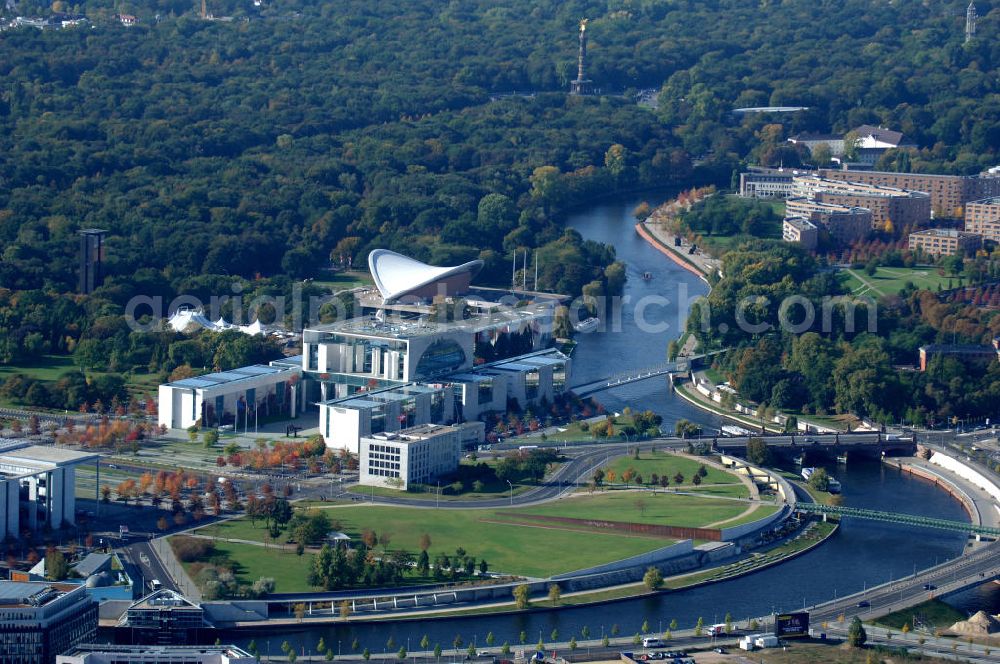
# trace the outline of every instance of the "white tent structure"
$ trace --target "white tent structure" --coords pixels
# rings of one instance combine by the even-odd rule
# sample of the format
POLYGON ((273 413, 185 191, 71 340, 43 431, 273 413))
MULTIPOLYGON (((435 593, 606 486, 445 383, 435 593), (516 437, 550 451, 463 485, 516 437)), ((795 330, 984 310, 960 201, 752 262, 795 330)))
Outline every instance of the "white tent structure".
POLYGON ((197 328, 206 329, 217 332, 230 329, 235 329, 247 335, 259 335, 268 333, 266 327, 258 320, 248 325, 234 325, 227 322, 221 316, 217 321, 213 322, 206 317, 201 309, 180 308, 175 311, 167 321, 168 326, 176 332, 193 332, 197 328))

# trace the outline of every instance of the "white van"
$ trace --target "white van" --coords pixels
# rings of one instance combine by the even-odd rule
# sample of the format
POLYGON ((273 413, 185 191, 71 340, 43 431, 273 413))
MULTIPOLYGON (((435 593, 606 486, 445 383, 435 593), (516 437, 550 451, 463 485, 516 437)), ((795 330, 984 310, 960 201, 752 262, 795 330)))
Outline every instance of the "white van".
POLYGON ((648 637, 643 639, 642 644, 643 648, 657 648, 664 647, 664 644, 661 639, 653 637, 648 637))

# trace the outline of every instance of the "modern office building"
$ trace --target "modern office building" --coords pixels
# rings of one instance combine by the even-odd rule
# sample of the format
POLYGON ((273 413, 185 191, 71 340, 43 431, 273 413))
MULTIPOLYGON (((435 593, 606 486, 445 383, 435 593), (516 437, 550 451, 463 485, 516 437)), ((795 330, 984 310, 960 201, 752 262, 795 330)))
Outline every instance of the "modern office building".
POLYGON ((887 186, 814 176, 794 177, 793 197, 805 198, 815 202, 832 204, 853 208, 865 208, 871 211, 872 216, 871 223, 873 228, 883 230, 890 226, 897 231, 907 227, 915 227, 928 222, 931 217, 931 209, 930 198, 926 193, 901 189, 887 186))
POLYGON ((159 386, 158 423, 169 428, 187 428, 199 421, 205 426, 232 425, 235 429, 250 430, 255 428, 255 421, 261 417, 284 412, 293 417, 303 409, 304 395, 297 387, 301 372, 298 367, 254 365, 175 381, 159 386))
POLYGON ((954 229, 929 229, 909 234, 908 246, 912 250, 920 249, 926 254, 934 256, 968 255, 974 253, 982 244, 982 236, 954 229))
POLYGON ((98 605, 87 594, 83 586, 60 583, 0 581, 0 662, 7 664, 51 664, 59 654, 81 643, 93 641, 96 636, 98 623, 98 605))
POLYGON ((819 176, 825 179, 901 189, 926 193, 930 198, 930 206, 935 217, 944 218, 963 218, 964 207, 968 202, 1000 195, 1000 177, 988 175, 964 176, 876 171, 862 171, 827 169, 820 169, 819 176))
POLYGON ((980 235, 986 240, 1000 243, 1000 195, 969 202, 965 208, 965 216, 964 231, 980 235))
POLYGON ((192 645, 163 646, 96 644, 83 644, 75 647, 56 658, 56 664, 258 664, 257 658, 249 653, 233 645, 204 646, 192 645))
POLYGON ((406 383, 399 386, 361 390, 349 396, 320 402, 320 432, 329 447, 346 449, 358 454, 361 438, 384 433, 390 433, 421 424, 452 424, 475 421, 490 412, 504 412, 510 403, 515 402, 521 408, 551 401, 568 390, 572 361, 560 351, 549 349, 480 366, 471 371, 453 373, 434 381, 406 383))
POLYGON ((424 424, 390 433, 386 432, 360 438, 359 484, 406 490, 414 483, 427 484, 433 480, 457 469, 461 457, 462 447, 460 428, 444 425, 424 424))
POLYGON ((833 240, 844 245, 849 245, 865 238, 871 233, 873 214, 868 208, 820 202, 804 198, 792 198, 786 199, 786 217, 805 219, 818 228, 824 228, 833 240))
MULTIPOLYGON (((170 428, 187 428, 199 420, 206 426, 234 422, 237 429, 253 427, 254 413, 285 412, 292 416, 315 407, 319 409, 319 430, 329 446, 359 452, 360 438, 426 424, 458 424, 477 421, 488 413, 505 411, 512 402, 521 408, 555 399, 569 389, 570 359, 552 348, 555 309, 566 297, 541 293, 475 288, 469 283, 482 266, 481 260, 454 267, 433 267, 387 250, 375 250, 368 257, 375 288, 355 290, 354 318, 308 327, 302 333, 302 355, 255 366, 186 379, 160 386, 159 422, 170 428)), ((465 437, 482 428, 463 428, 465 437)))
POLYGON ((119 627, 131 627, 131 640, 135 643, 166 645, 173 644, 180 645, 198 642, 200 629, 207 627, 202 607, 174 591, 162 589, 145 596, 130 605, 119 620, 119 627))
POLYGON ((45 446, 35 446, 25 441, 0 439, 0 534, 16 538, 26 529, 34 531, 49 528, 57 529, 66 524, 75 525, 75 468, 84 463, 98 463, 99 455, 45 446))
POLYGON ((815 174, 815 171, 803 169, 768 168, 755 166, 751 166, 744 172, 740 174, 739 194, 743 197, 750 198, 783 198, 792 194, 794 186, 793 178, 797 176, 815 174))
POLYGON ((804 217, 796 216, 786 216, 783 221, 783 230, 782 235, 784 241, 801 244, 806 249, 812 251, 817 247, 818 241, 818 228, 810 221, 804 217))

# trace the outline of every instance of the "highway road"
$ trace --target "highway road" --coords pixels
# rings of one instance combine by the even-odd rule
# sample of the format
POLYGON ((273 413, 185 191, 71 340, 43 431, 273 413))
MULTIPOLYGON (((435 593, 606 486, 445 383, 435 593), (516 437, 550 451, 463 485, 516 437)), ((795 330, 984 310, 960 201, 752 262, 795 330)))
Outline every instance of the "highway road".
POLYGON ((978 551, 928 569, 911 576, 875 587, 853 595, 810 608, 811 621, 814 625, 823 622, 834 622, 842 614, 848 622, 855 614, 863 620, 868 620, 927 600, 956 592, 1000 577, 1000 542, 994 542, 978 551))

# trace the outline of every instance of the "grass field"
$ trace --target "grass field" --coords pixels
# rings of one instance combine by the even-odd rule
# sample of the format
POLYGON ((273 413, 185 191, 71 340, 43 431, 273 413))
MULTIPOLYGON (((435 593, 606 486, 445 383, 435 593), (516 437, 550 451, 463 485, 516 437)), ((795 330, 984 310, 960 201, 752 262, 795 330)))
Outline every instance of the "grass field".
POLYGON ((932 632, 937 629, 946 630, 956 622, 965 620, 968 616, 940 600, 930 600, 904 610, 885 615, 875 620, 875 624, 900 630, 906 623, 913 629, 915 616, 919 624, 926 626, 932 632))
MULTIPOLYGON (((605 467, 605 472, 609 469, 613 470, 617 477, 616 482, 621 482, 622 473, 628 470, 632 470, 641 475, 645 482, 649 483, 652 474, 669 477, 672 483, 675 475, 679 472, 684 476, 684 484, 689 486, 696 472, 703 463, 699 460, 663 452, 643 452, 638 459, 629 456, 616 459, 605 467)), ((702 485, 740 483, 737 477, 727 472, 706 465, 707 475, 702 480, 702 485)))
POLYGON ((845 269, 840 272, 841 279, 851 293, 857 295, 867 295, 877 297, 897 294, 903 289, 907 282, 912 282, 917 288, 927 290, 936 291, 940 288, 948 288, 949 282, 955 287, 958 283, 958 279, 939 275, 936 268, 930 267, 909 268, 899 267, 878 267, 874 276, 867 275, 863 270, 845 269))
MULTIPOLYGON (((639 494, 628 492, 611 492, 566 499, 547 505, 506 510, 439 510, 432 508, 406 508, 372 505, 351 505, 325 510, 331 520, 338 522, 343 531, 356 538, 366 529, 390 534, 390 548, 418 551, 421 534, 427 533, 433 540, 429 552, 433 556, 442 553, 450 555, 459 547, 466 548, 468 554, 488 561, 491 570, 504 573, 543 577, 637 555, 669 545, 671 540, 652 537, 625 536, 587 529, 547 525, 528 526, 502 522, 522 514, 538 514, 688 526, 700 526, 723 521, 729 526, 760 518, 774 511, 774 506, 761 506, 750 514, 744 515, 749 503, 674 494, 639 494), (640 498, 646 505, 636 504, 640 498)), ((203 527, 197 533, 222 538, 264 542, 265 532, 262 521, 254 525, 244 518, 203 527)), ((240 563, 256 571, 261 553, 252 545, 232 545, 240 563), (252 554, 249 560, 242 560, 243 553, 252 554)), ((230 543, 219 542, 220 546, 231 547, 230 543)))
MULTIPOLYGON (((735 520, 751 505, 745 502, 669 493, 627 492, 614 491, 566 499, 542 505, 498 512, 515 516, 519 513, 578 518, 590 518, 626 522, 668 525, 686 527, 701 527, 711 523, 726 521, 726 525, 737 525, 740 521, 735 520)), ((777 508, 762 505, 747 518, 751 520, 764 517, 777 508)))
MULTIPOLYGON (((274 578, 276 592, 303 592, 316 590, 307 584, 306 580, 314 555, 307 552, 299 557, 291 546, 284 550, 279 548, 217 541, 215 545, 216 553, 221 556, 225 555, 233 566, 233 573, 244 583, 251 583, 262 577, 274 578)), ((191 565, 185 564, 186 569, 191 565)))
POLYGON ((313 281, 317 285, 327 287, 332 291, 336 292, 361 286, 373 284, 373 280, 367 272, 357 271, 348 271, 346 272, 323 272, 321 277, 313 281))

